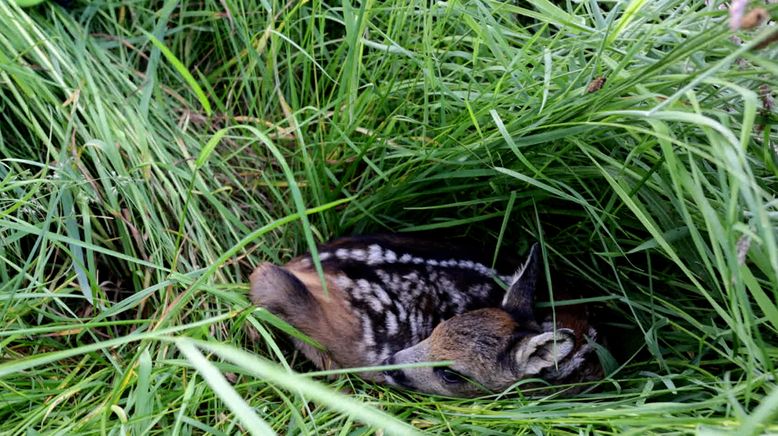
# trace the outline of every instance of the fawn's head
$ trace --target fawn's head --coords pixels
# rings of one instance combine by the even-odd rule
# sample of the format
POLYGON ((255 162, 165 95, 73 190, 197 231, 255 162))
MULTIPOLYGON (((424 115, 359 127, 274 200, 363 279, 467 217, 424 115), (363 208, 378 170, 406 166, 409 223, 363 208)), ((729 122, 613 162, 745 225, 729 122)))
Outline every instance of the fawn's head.
POLYGON ((452 396, 473 396, 490 391, 494 392, 503 390, 525 378, 543 378, 551 381, 561 379, 573 372, 583 359, 575 353, 576 337, 571 329, 564 328, 543 330, 536 321, 534 315, 534 294, 540 270, 540 257, 535 243, 523 267, 514 277, 500 307, 474 310, 453 317, 440 323, 427 339, 413 346, 395 353, 384 364, 405 364, 427 362, 452 361, 449 367, 419 367, 385 371, 385 378, 389 383, 424 392, 452 396))

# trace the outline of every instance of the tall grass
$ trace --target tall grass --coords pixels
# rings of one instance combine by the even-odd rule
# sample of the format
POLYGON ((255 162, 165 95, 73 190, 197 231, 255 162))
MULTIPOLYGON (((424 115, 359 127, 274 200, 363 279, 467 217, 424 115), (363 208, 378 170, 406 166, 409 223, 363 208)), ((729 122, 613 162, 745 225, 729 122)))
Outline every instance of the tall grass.
POLYGON ((203 2, 98 0, 63 9, 52 4, 21 10, 14 3, 0 2, 0 321, 0 432, 9 433, 191 434, 236 432, 301 434, 444 433, 507 433, 776 432, 778 407, 774 362, 778 359, 778 150, 771 93, 777 84, 776 48, 755 48, 775 31, 773 24, 732 35, 720 1, 482 1, 304 2, 209 0, 203 2), (602 307, 597 322, 619 338, 610 342, 610 376, 581 395, 535 397, 519 390, 472 400, 438 398, 370 385, 353 376, 298 375, 312 368, 293 352, 267 312, 252 309, 244 295, 248 272, 260 261, 282 262, 332 236, 366 232, 422 230, 481 241, 498 256, 521 253, 531 240, 544 240, 552 268, 551 285, 574 288, 602 307), (588 93, 590 82, 607 76, 603 88, 588 93))

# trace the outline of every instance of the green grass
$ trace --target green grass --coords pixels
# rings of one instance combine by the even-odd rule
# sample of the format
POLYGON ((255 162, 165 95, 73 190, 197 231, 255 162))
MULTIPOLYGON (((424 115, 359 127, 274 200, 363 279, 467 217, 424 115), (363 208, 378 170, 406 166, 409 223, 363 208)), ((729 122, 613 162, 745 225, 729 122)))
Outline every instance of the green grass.
POLYGON ((732 43, 725 12, 701 0, 609 1, 594 0, 329 2, 96 0, 65 10, 50 4, 24 10, 0 1, 0 250, 0 433, 196 434, 201 433, 365 434, 425 432, 438 433, 530 434, 778 432, 778 237, 778 150, 774 109, 764 108, 764 89, 778 89, 777 45, 754 50, 776 27, 737 33, 744 45, 732 43), (282 262, 329 238, 356 232, 428 230, 482 241, 498 255, 522 253, 533 239, 545 241, 555 289, 570 285, 603 307, 598 322, 624 336, 610 344, 611 353, 623 356, 608 378, 579 396, 532 397, 516 391, 472 400, 438 398, 371 385, 354 376, 297 375, 312 369, 290 346, 267 312, 250 308, 245 295, 248 274, 259 261, 282 262), (608 76, 602 90, 586 93, 591 79, 608 76))

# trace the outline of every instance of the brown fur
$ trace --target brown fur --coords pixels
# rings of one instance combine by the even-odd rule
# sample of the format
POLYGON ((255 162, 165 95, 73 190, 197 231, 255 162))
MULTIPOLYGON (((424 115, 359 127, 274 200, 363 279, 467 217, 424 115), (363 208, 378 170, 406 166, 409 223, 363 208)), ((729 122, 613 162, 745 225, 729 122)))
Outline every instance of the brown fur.
POLYGON ((262 264, 252 273, 250 298, 254 304, 265 307, 323 346, 326 352, 299 341, 295 342, 302 352, 322 370, 366 365, 360 358, 361 354, 354 352, 353 344, 358 342, 361 328, 346 304, 346 299, 342 292, 331 280, 327 280, 327 294, 326 296, 317 273, 297 260, 287 264, 285 270, 298 279, 305 288, 306 293, 298 298, 291 298, 290 284, 277 272, 280 268, 268 263, 262 264))
MULTIPOLYGON (((450 323, 442 323, 438 325, 430 336, 430 354, 431 360, 441 360, 464 361, 473 360, 499 350, 501 343, 507 341, 518 326, 508 313, 500 309, 494 308, 486 308, 470 312, 469 317, 460 317, 461 321, 456 327, 456 331, 452 331, 450 323)), ((494 365, 493 361, 490 365, 494 365)))

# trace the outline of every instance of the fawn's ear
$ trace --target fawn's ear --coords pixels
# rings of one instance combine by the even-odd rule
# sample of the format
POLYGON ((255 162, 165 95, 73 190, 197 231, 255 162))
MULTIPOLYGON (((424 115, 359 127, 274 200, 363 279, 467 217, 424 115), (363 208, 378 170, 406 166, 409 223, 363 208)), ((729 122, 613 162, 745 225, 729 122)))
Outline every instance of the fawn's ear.
POLYGON ((523 376, 528 376, 535 375, 546 368, 552 367, 571 353, 574 348, 575 342, 575 337, 574 333, 571 329, 564 328, 551 332, 546 332, 535 335, 518 343, 513 352, 513 356, 516 367, 523 376))
POLYGON ((538 243, 534 243, 525 262, 519 269, 514 276, 509 288, 504 297, 501 305, 502 309, 509 313, 517 322, 534 321, 534 298, 540 270, 540 260, 539 247, 538 243))

